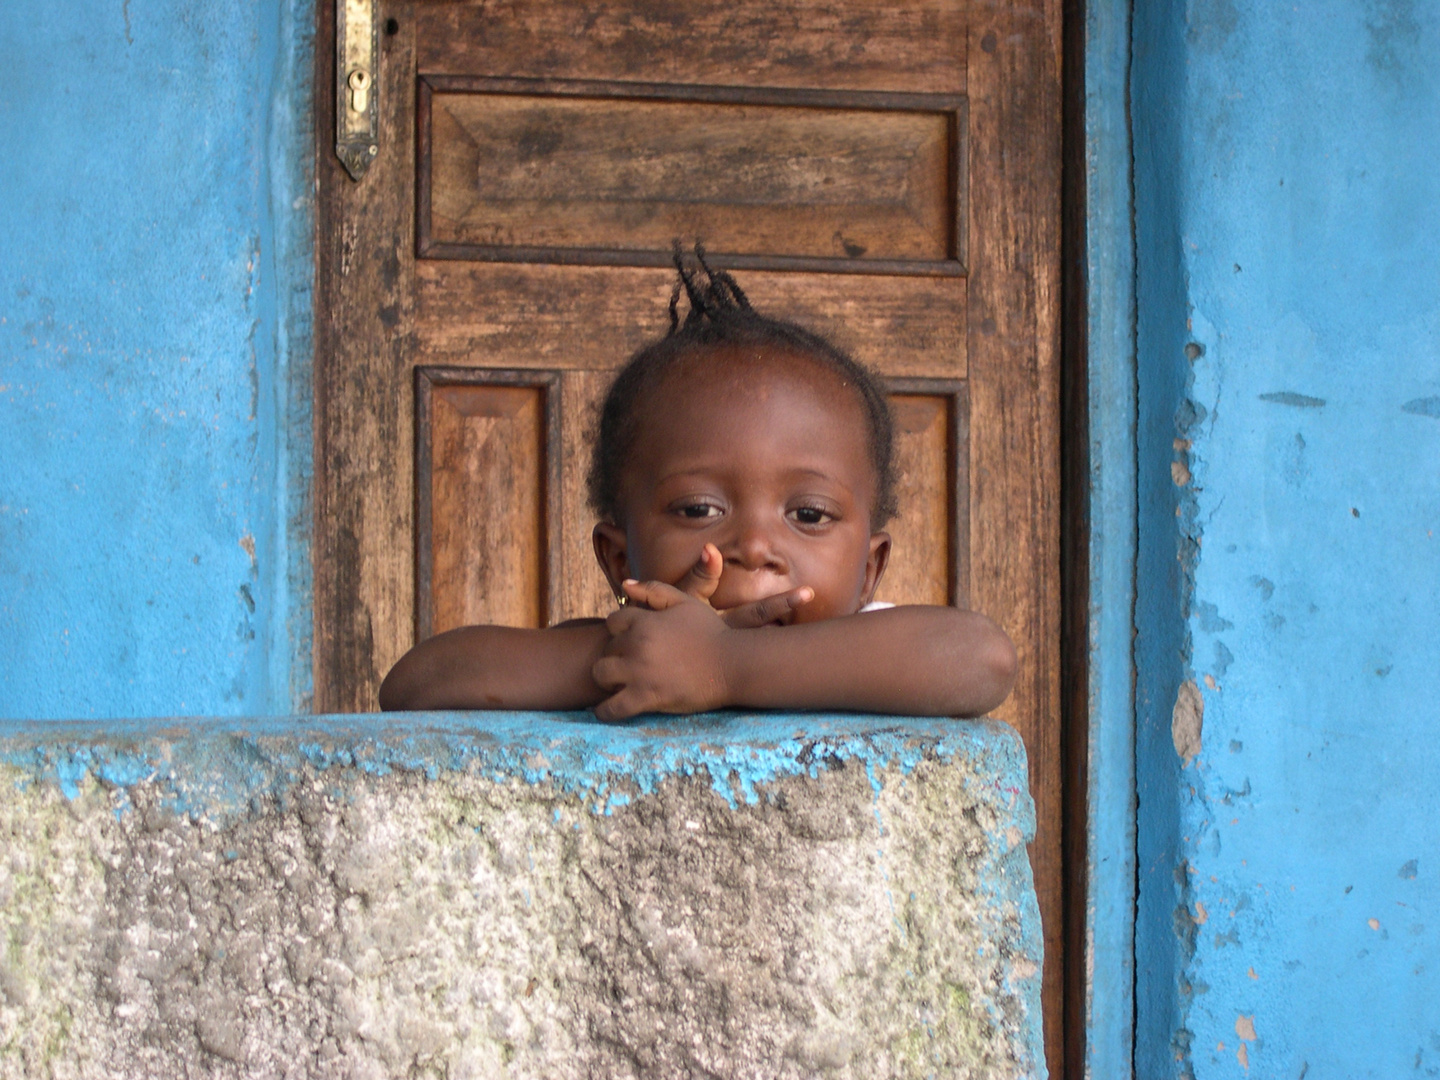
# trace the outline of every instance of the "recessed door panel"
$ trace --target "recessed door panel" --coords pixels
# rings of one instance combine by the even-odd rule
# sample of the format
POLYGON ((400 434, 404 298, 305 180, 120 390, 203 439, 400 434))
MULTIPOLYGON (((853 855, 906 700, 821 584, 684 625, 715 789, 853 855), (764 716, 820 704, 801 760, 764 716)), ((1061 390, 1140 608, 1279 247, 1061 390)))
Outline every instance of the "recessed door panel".
POLYGON ((848 94, 619 82, 535 83, 531 81, 431 76, 420 93, 420 252, 428 258, 667 266, 675 237, 702 237, 721 263, 733 267, 951 275, 961 273, 963 99, 938 95, 848 94))
POLYGON ((547 443, 555 384, 553 375, 423 367, 417 369, 417 525, 416 625, 418 638, 477 623, 540 627, 548 622, 549 483, 550 455, 547 443))
POLYGON ((968 398, 964 382, 940 380, 892 380, 890 402, 894 419, 899 513, 887 527, 892 537, 892 558, 875 599, 900 604, 966 604, 969 585, 968 480, 968 398))

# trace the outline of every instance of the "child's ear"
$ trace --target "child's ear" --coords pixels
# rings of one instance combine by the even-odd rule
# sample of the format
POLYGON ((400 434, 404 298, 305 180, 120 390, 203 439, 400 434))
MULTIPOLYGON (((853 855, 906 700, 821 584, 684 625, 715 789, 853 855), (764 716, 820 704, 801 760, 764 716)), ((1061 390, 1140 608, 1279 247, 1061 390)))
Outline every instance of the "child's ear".
POLYGON ((864 586, 861 599, 862 606, 870 603, 887 566, 891 548, 891 535, 883 530, 872 533, 869 543, 869 552, 866 565, 864 586))
POLYGON ((622 582, 632 577, 627 554, 627 540, 625 530, 609 522, 598 522, 592 530, 592 544, 598 562, 606 577, 613 594, 617 597, 624 595, 621 586, 622 582))

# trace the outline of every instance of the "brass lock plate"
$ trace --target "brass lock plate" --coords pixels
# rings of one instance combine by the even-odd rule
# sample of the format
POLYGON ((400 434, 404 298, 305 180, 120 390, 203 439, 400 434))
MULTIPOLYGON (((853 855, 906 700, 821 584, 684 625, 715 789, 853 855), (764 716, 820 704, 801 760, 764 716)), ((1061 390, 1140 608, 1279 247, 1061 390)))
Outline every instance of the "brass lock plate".
POLYGON ((379 56, 376 0, 336 0, 336 153, 352 179, 359 181, 379 152, 378 126, 379 56))

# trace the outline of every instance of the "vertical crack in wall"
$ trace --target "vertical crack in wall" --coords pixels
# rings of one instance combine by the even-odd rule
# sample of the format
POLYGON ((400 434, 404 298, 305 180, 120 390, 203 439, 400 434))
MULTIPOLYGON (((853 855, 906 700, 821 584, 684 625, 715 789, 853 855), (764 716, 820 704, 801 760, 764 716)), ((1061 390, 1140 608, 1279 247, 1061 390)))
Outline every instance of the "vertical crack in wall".
POLYGON ((1192 768, 1203 750, 1203 730, 1190 627, 1203 529, 1197 495, 1204 483, 1204 464, 1195 446, 1210 411, 1194 397, 1194 366, 1206 351, 1192 328, 1192 293, 1184 227, 1188 185, 1185 113, 1189 8, 1180 0, 1133 7, 1131 91, 1135 197, 1138 413, 1136 667, 1137 906, 1136 911, 1136 1008, 1134 1076, 1192 1076, 1188 973, 1196 941, 1185 820, 1199 771, 1192 768))

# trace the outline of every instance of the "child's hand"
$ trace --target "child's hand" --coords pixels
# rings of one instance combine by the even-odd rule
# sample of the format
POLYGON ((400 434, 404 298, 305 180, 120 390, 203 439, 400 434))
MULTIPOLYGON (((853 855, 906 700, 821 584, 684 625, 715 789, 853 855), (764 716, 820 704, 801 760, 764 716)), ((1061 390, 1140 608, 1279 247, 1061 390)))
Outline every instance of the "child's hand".
POLYGON ((629 581, 622 584, 632 603, 609 616, 605 624, 611 636, 602 656, 592 667, 592 679, 612 695, 594 709, 601 721, 623 720, 643 712, 687 713, 711 710, 729 705, 727 638, 737 630, 766 626, 812 599, 813 590, 805 586, 718 613, 703 598, 664 583, 629 581))
MULTIPOLYGON (((761 627, 781 619, 813 598, 813 589, 804 586, 719 612, 729 627, 740 629, 761 627)), ((697 563, 675 587, 680 592, 708 604, 718 586, 723 569, 723 558, 717 546, 707 542, 697 563)), ((654 606, 632 591, 628 581, 623 586, 631 599, 654 606)))
POLYGON ((736 632, 703 600, 664 583, 626 581, 623 587, 633 603, 609 615, 605 624, 611 636, 600 659, 592 666, 592 679, 612 695, 594 708, 595 716, 602 721, 624 720, 644 712, 688 713, 705 711, 723 706, 726 696, 724 637, 736 632))

